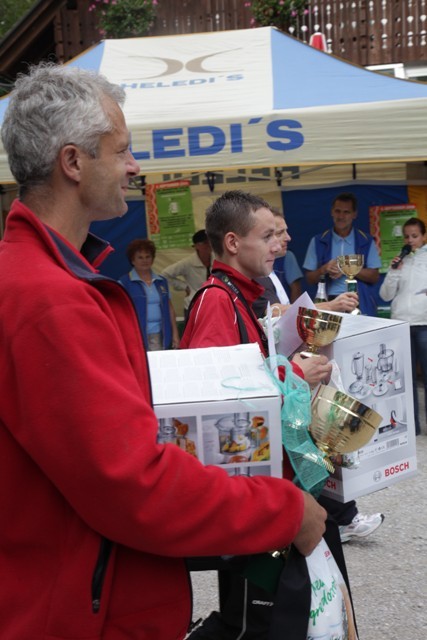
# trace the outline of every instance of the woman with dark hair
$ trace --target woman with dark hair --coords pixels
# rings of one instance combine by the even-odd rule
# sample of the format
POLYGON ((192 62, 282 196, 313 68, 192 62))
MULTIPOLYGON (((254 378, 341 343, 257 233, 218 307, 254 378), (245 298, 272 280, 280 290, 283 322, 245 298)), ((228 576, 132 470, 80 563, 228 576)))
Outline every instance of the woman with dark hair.
POLYGON ((120 281, 128 292, 132 299, 136 308, 140 326, 146 348, 149 351, 173 348, 177 348, 179 343, 179 335, 176 322, 175 312, 171 302, 167 280, 153 271, 152 267, 156 252, 156 248, 153 242, 147 239, 135 239, 127 247, 126 254, 132 267, 129 273, 121 277, 120 281))
POLYGON ((410 253, 404 257, 395 257, 392 261, 380 290, 380 296, 386 301, 391 301, 391 317, 394 319, 408 321, 410 326, 414 405, 416 435, 420 435, 420 426, 416 376, 418 363, 420 365, 425 390, 426 416, 427 417, 427 279, 427 260, 426 227, 423 221, 414 217, 407 220, 403 226, 403 233, 404 241, 411 249, 410 253))

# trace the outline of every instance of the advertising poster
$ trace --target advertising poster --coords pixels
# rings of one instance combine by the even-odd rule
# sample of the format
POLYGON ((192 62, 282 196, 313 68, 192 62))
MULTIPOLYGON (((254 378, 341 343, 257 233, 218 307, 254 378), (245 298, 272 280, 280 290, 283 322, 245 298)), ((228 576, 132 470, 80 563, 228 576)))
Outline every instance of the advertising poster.
POLYGON ((185 180, 168 183, 163 183, 148 185, 146 189, 148 217, 151 238, 158 249, 166 249, 190 246, 195 229, 190 182, 185 180))
POLYGON ((376 206, 370 208, 369 212, 370 220, 370 231, 376 242, 381 259, 382 265, 380 269, 380 273, 386 273, 393 258, 400 253, 404 243, 402 226, 410 217, 418 217, 415 205, 408 204, 406 205, 376 206))

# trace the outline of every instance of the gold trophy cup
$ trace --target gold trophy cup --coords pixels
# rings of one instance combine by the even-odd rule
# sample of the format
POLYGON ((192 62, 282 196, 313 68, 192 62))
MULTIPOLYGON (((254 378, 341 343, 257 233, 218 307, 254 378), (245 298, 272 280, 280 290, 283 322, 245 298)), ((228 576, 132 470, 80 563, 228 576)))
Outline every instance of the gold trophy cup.
MULTIPOLYGON (((346 276, 347 290, 349 292, 357 292, 357 281, 355 277, 364 266, 364 256, 360 254, 350 254, 348 255, 341 255, 336 258, 339 269, 346 276)), ((357 316, 361 313, 360 309, 356 308, 350 313, 357 316)))
POLYGON ((307 351, 300 352, 303 357, 309 357, 318 355, 318 348, 329 345, 335 339, 339 332, 342 320, 342 316, 329 312, 316 309, 311 309, 304 307, 299 307, 297 318, 297 330, 300 337, 307 345, 307 351))
POLYGON ((325 464, 329 471, 333 472, 334 468, 330 458, 336 456, 353 452, 365 446, 371 439, 381 423, 382 417, 374 410, 358 400, 331 386, 320 385, 311 403, 312 413, 312 420, 309 431, 318 448, 326 454, 325 464))

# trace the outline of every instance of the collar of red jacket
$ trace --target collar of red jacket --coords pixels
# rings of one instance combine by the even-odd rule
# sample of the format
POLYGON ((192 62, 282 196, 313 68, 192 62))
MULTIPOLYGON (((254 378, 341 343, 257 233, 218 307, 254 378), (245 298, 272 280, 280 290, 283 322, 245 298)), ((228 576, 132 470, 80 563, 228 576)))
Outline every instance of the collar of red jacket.
MULTIPOLYGON (((240 272, 226 264, 218 260, 214 260, 212 267, 212 270, 218 269, 224 272, 233 282, 241 292, 244 297, 250 305, 264 292, 264 288, 254 280, 246 277, 240 272)), ((210 282, 209 278, 208 282, 210 282)))
POLYGON ((82 247, 80 252, 55 230, 42 222, 29 208, 17 199, 13 203, 9 214, 6 220, 6 225, 4 237, 4 242, 13 241, 19 234, 25 241, 26 237, 34 239, 35 233, 39 241, 44 243, 60 262, 79 277, 90 278, 97 274, 96 269, 113 250, 109 243, 99 238, 93 234, 89 233, 82 247))

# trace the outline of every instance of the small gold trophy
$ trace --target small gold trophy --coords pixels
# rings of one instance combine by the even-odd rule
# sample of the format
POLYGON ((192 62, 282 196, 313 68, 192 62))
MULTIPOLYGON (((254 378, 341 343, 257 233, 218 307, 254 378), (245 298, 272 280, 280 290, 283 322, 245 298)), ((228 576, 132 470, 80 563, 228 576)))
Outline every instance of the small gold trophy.
MULTIPOLYGON (((337 257, 337 264, 341 272, 346 276, 347 290, 349 292, 357 292, 357 281, 355 277, 363 267, 364 263, 364 256, 360 254, 350 254, 348 255, 342 255, 337 257)), ((354 315, 359 315, 361 312, 359 308, 356 308, 350 313, 354 315)))
POLYGON ((333 342, 339 332, 342 320, 342 316, 329 312, 316 309, 311 309, 304 307, 299 307, 297 318, 297 330, 300 337, 307 345, 307 351, 300 352, 303 357, 309 357, 319 355, 318 352, 319 347, 326 346, 333 342))
POLYGON ((383 417, 374 410, 358 400, 331 386, 321 385, 312 400, 311 406, 312 410, 312 420, 309 430, 318 448, 326 454, 325 463, 329 471, 333 472, 334 468, 330 458, 336 456, 353 452, 365 446, 371 439, 381 423, 383 417))

